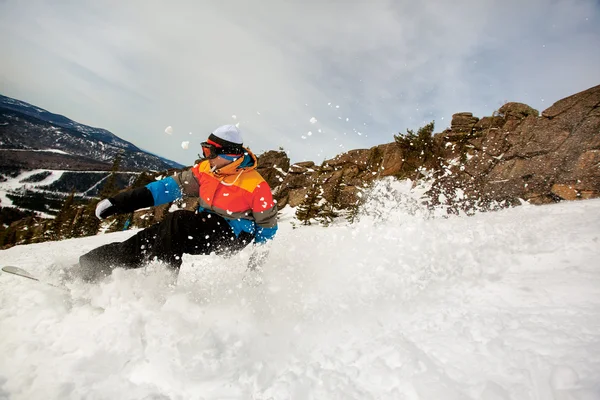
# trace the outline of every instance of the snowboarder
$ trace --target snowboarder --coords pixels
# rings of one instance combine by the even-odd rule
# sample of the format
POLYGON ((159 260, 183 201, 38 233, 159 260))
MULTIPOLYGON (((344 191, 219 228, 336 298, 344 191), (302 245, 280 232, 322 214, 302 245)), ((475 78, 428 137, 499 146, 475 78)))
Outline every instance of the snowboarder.
POLYGON ((199 208, 195 211, 179 210, 168 214, 162 221, 139 232, 125 241, 107 244, 82 255, 79 260, 81 279, 94 280, 107 275, 116 267, 137 268, 152 260, 158 260, 177 270, 181 267, 183 253, 194 254, 229 254, 239 251, 254 240, 255 250, 250 259, 249 269, 259 268, 266 258, 267 252, 264 244, 275 236, 277 229, 277 208, 268 184, 256 170, 258 158, 244 146, 240 131, 235 125, 225 125, 218 128, 201 144, 204 158, 197 164, 171 176, 151 183, 143 187, 123 192, 99 202, 96 209, 96 217, 103 219, 115 214, 132 212, 138 209, 165 204, 181 198, 200 198, 199 208))

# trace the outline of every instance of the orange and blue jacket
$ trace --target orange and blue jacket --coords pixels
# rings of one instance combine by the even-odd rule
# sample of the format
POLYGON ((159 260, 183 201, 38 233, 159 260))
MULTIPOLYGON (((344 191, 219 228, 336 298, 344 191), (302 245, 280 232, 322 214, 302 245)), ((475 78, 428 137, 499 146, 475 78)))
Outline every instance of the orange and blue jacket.
POLYGON ((247 149, 245 155, 232 163, 213 171, 208 160, 202 161, 194 166, 174 175, 151 183, 146 186, 152 194, 155 206, 171 202, 175 200, 187 197, 200 198, 199 210, 214 213, 226 219, 237 237, 242 231, 254 234, 256 243, 263 243, 273 238, 277 230, 277 207, 273 199, 270 187, 261 175, 256 171, 257 161, 256 156, 247 149))

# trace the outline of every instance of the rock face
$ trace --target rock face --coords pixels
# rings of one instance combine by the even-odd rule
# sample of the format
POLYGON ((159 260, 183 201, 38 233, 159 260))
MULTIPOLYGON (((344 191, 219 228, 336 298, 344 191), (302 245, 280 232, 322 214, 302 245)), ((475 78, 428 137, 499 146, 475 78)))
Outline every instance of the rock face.
POLYGON ((463 112, 459 113, 453 114, 451 124, 451 131, 457 133, 470 133, 475 125, 479 120, 479 118, 473 116, 473 114, 469 112, 463 112))
POLYGON ((339 196, 338 201, 344 208, 356 203, 357 193, 376 179, 397 174, 402 166, 402 152, 393 142, 367 149, 352 150, 325 161, 320 165, 315 165, 312 161, 296 163, 291 165, 284 153, 278 153, 288 161, 281 159, 276 163, 282 166, 281 169, 271 168, 261 169, 260 167, 269 163, 263 161, 263 157, 272 158, 273 154, 266 153, 259 157, 259 171, 270 184, 280 207, 286 205, 297 206, 303 201, 311 186, 316 184, 322 187, 324 198, 331 202, 334 196, 339 196), (284 164, 288 166, 287 170, 283 168, 284 164), (276 180, 268 178, 275 176, 276 180), (338 194, 336 187, 340 189, 338 194))
MULTIPOLYGON (((442 192, 451 203, 455 188, 461 188, 467 198, 473 202, 481 200, 485 203, 506 201, 511 204, 518 204, 520 198, 536 204, 543 204, 562 200, 586 199, 600 197, 600 85, 556 102, 541 114, 526 104, 513 102, 504 104, 493 116, 486 116, 480 119, 467 112, 454 114, 450 128, 434 136, 435 147, 441 150, 441 169, 438 173, 439 177, 431 193, 433 198, 442 192)), ((357 201, 357 194, 374 180, 388 176, 400 176, 406 165, 406 155, 395 142, 366 149, 352 150, 325 161, 321 166, 308 161, 291 165, 284 152, 267 152, 259 157, 259 170, 270 184, 280 205, 296 206, 301 203, 313 182, 321 186, 325 198, 331 201, 336 186, 340 187, 340 204, 347 208, 357 201)))
MULTIPOLYGON (((467 194, 474 198, 501 201, 512 201, 521 198, 540 205, 562 199, 567 200, 600 197, 600 85, 559 101, 539 115, 537 111, 522 103, 508 103, 500 108, 487 127, 481 126, 465 137, 460 146, 444 146, 447 150, 445 160, 459 159, 463 162, 451 168, 452 175, 441 183, 446 185, 467 187, 467 194)), ((452 142, 454 132, 444 132, 437 140, 452 142)))
POLYGON ((283 151, 269 151, 264 153, 259 157, 258 162, 257 170, 269 184, 273 188, 279 186, 282 180, 283 174, 290 169, 290 161, 285 152, 283 151))

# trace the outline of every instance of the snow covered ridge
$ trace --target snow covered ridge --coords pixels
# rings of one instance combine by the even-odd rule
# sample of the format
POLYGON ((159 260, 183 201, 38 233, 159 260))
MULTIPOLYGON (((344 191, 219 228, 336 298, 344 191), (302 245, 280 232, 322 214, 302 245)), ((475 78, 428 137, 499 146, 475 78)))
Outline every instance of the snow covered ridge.
MULTIPOLYGON (((380 204, 365 202, 365 212, 354 225, 340 220, 327 228, 314 225, 292 229, 293 213, 285 210, 263 274, 263 285, 251 288, 242 282, 249 251, 225 260, 216 256, 186 256, 178 278, 154 263, 140 270, 119 270, 99 284, 67 283, 68 291, 4 274, 0 275, 0 394, 9 399, 194 398, 272 399, 553 400, 600 398, 600 246, 600 199, 541 206, 523 206, 492 213, 436 218, 419 205, 421 193, 406 182, 390 182, 395 197, 402 197, 405 205, 378 197, 380 204)), ((127 239, 133 231, 18 247, 0 252, 2 263, 18 265, 45 280, 57 282, 61 268, 73 264, 81 254, 104 243, 127 239)))
POLYGON ((66 152, 61 150, 55 149, 0 149, 0 151, 7 151, 26 152, 32 152, 30 151, 37 152, 48 152, 62 154, 70 154, 66 152))
POLYGON ((123 158, 122 167, 129 170, 160 170, 182 166, 179 164, 144 151, 104 129, 92 127, 75 122, 66 117, 52 113, 24 102, 0 95, 0 145, 4 148, 31 149, 39 150, 46 149, 53 149, 99 161, 107 162, 109 166, 116 155, 124 150, 128 156, 123 158))

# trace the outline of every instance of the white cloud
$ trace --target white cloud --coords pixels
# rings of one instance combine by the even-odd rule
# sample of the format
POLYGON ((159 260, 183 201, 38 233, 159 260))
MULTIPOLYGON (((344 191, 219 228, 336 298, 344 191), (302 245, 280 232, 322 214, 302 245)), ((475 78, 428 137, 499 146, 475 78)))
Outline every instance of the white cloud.
POLYGON ((180 145, 183 133, 192 131, 191 148, 218 125, 235 122, 245 133, 246 143, 258 152, 283 146, 295 161, 303 159, 323 160, 344 149, 364 147, 391 141, 393 133, 420 126, 435 118, 438 132, 448 125, 452 113, 462 111, 489 114, 506 100, 521 101, 542 109, 558 99, 600 83, 600 54, 591 51, 600 41, 599 7, 595 1, 465 2, 458 4, 442 1, 389 1, 309 2, 187 2, 156 3, 143 1, 55 4, 10 1, 0 2, 0 83, 2 92, 88 124, 103 127, 143 148, 184 163, 192 161, 180 145), (311 127, 311 118, 318 119, 319 135, 301 139, 311 127), (160 133, 168 123, 179 127, 171 137, 160 133))

